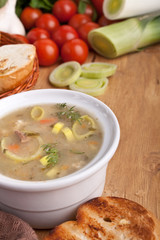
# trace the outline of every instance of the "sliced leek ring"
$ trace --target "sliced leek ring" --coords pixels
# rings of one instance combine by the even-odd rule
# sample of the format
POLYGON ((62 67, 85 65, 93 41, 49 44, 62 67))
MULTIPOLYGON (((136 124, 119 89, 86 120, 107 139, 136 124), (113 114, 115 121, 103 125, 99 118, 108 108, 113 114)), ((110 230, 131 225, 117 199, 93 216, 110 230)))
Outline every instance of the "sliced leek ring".
POLYGON ((44 109, 42 107, 38 106, 34 106, 31 111, 31 115, 32 119, 37 120, 43 119, 42 118, 44 115, 44 109))
POLYGON ((89 78, 102 78, 111 76, 116 72, 117 66, 118 65, 102 62, 95 62, 91 63, 84 64, 80 67, 82 68, 81 76, 89 78))
POLYGON ((78 62, 74 61, 71 61, 64 63, 60 65, 52 71, 50 75, 49 74, 49 79, 50 83, 58 87, 63 87, 67 86, 77 80, 81 73, 81 66, 78 62))
MULTIPOLYGON (((111 19, 116 15, 120 13, 122 8, 124 4, 124 1, 120 0, 112 0, 108 1, 107 5, 106 2, 104 3, 103 10, 106 16, 107 12, 107 10, 110 17, 111 15, 111 19)), ((107 14, 106 18, 108 16, 107 14)))
POLYGON ((96 125, 94 120, 90 117, 87 115, 83 115, 82 117, 81 115, 80 121, 81 119, 81 124, 79 121, 75 121, 72 127, 72 130, 74 135, 76 139, 81 140, 90 136, 91 135, 93 135, 96 129, 96 125), (88 129, 91 129, 85 133, 78 133, 78 129, 82 129, 83 127, 83 123, 86 122, 88 126, 88 129))
POLYGON ((103 94, 105 94, 104 93, 106 89, 108 84, 108 80, 107 78, 93 79, 86 78, 80 77, 77 81, 69 85, 69 88, 72 90, 78 91, 94 96, 99 96, 103 94))
POLYGON ((35 153, 29 156, 25 156, 23 157, 19 156, 16 154, 12 152, 7 149, 6 142, 9 137, 3 137, 3 139, 1 141, 1 148, 3 153, 9 158, 18 162, 27 162, 37 159, 35 158, 39 158, 42 154, 42 150, 40 146, 43 144, 42 138, 39 136, 32 136, 38 141, 39 145, 38 149, 35 152, 35 153))
POLYGON ((66 138, 68 141, 72 141, 75 140, 74 136, 71 129, 68 127, 63 127, 65 128, 61 128, 63 129, 61 130, 64 134, 66 138))
POLYGON ((67 140, 70 142, 74 140, 74 136, 71 129, 68 127, 64 127, 63 129, 62 127, 62 132, 63 132, 67 140))

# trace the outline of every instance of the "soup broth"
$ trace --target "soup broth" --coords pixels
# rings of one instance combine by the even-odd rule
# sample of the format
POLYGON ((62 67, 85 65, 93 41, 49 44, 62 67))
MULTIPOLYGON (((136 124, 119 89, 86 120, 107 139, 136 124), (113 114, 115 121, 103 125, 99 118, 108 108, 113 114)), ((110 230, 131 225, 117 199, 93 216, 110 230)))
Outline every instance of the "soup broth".
POLYGON ((34 106, 19 110, 6 116, 0 120, 0 137, 1 141, 0 160, 0 170, 1 174, 17 179, 29 181, 42 181, 62 177, 72 173, 82 168, 87 164, 95 157, 99 150, 102 142, 102 131, 96 119, 89 115, 81 109, 77 109, 73 106, 69 106, 65 104, 44 105, 34 106))

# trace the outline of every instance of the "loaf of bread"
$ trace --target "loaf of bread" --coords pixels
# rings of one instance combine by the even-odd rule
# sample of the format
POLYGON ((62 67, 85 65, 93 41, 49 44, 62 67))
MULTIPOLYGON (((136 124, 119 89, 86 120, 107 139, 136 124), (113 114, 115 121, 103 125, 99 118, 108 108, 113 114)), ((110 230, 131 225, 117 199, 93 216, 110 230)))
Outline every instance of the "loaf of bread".
POLYGON ((77 221, 67 221, 56 227, 53 230, 49 235, 45 237, 45 240, 160 240, 160 226, 156 223, 155 219, 152 214, 147 211, 144 207, 135 202, 131 201, 127 199, 115 197, 98 197, 100 198, 95 198, 87 202, 80 206, 77 212, 77 221))
POLYGON ((12 90, 19 86, 21 84, 23 84, 27 77, 31 73, 36 55, 36 50, 34 45, 28 44, 12 44, 8 45, 5 45, 0 47, 0 93, 7 92, 7 91, 12 90))

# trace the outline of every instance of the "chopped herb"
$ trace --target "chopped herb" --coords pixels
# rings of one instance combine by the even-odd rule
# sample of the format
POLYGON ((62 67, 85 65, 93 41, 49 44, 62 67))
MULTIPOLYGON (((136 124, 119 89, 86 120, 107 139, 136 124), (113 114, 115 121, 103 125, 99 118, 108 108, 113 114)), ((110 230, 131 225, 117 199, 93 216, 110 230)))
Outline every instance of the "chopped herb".
POLYGON ((5 154, 7 150, 8 149, 3 149, 3 153, 5 154))
POLYGON ((32 162, 30 161, 26 162, 22 162, 22 165, 25 165, 32 162))
POLYGON ((72 121, 76 121, 77 119, 80 123, 80 118, 81 116, 79 112, 75 110, 75 106, 73 106, 69 108, 66 103, 61 103, 63 104, 59 104, 57 105, 59 109, 62 109, 62 111, 57 112, 57 116, 61 119, 61 118, 65 117, 71 120, 72 121))
POLYGON ((58 151, 55 146, 57 145, 53 143, 54 144, 46 144, 42 145, 42 147, 45 152, 47 156, 47 160, 48 164, 47 166, 51 166, 49 165, 56 166, 54 165, 58 162, 59 156, 59 155, 58 151))
POLYGON ((60 103, 62 104, 57 104, 57 107, 60 109, 62 109, 68 106, 67 105, 66 103, 60 103))
POLYGON ((74 153, 75 154, 84 154, 85 152, 76 151, 71 149, 70 152, 74 153))
POLYGON ((37 132, 25 132, 25 135, 28 136, 38 136, 41 135, 37 132))

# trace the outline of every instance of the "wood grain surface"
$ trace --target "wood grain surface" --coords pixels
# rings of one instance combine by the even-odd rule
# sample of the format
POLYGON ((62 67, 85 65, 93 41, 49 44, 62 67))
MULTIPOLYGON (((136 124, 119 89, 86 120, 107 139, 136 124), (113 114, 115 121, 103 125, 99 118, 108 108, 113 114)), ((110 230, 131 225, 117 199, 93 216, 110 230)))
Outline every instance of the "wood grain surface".
MULTIPOLYGON (((118 66, 116 74, 109 78, 109 83, 108 87, 103 95, 97 98, 106 104, 113 110, 117 117, 120 125, 121 134, 119 146, 114 156, 109 163, 107 171, 105 188, 104 189, 103 196, 116 196, 128 198, 139 203, 152 212, 157 219, 160 219, 160 45, 150 47, 140 52, 123 56, 113 60, 106 59, 91 52, 86 62, 94 62, 96 61, 114 63, 118 66)), ((48 81, 49 73, 60 63, 60 60, 57 64, 47 68, 40 68, 40 75, 34 89, 47 88, 52 88, 48 81)), ((37 230, 36 232, 40 240, 42 240, 49 231, 43 230, 37 230)))

